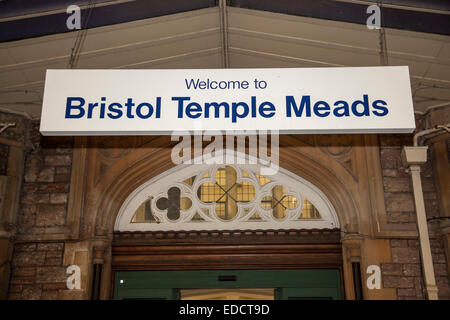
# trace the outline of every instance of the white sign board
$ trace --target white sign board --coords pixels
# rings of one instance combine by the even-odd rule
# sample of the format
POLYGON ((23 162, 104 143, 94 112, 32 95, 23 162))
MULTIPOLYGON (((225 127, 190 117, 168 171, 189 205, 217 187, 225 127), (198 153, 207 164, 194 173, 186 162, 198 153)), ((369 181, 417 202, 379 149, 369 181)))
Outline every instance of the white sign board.
POLYGON ((408 67, 355 67, 351 68, 294 68, 272 69, 215 69, 155 70, 47 70, 40 131, 44 135, 151 135, 170 134, 175 131, 207 130, 277 130, 282 133, 411 133, 415 125, 408 67))

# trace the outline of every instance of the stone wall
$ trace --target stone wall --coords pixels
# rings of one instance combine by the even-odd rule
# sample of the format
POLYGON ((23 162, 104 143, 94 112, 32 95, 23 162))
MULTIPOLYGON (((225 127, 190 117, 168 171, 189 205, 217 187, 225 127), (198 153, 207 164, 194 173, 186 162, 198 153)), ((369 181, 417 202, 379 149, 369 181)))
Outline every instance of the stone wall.
MULTIPOLYGON (((397 288, 397 293, 398 299, 425 299, 423 290, 424 286, 422 276, 422 272, 420 259, 419 240, 394 239, 390 241, 391 247, 392 263, 385 263, 381 266, 383 278, 383 286, 387 288, 397 288)), ((433 257, 434 268, 436 280, 439 292, 439 299, 450 299, 446 260, 443 245, 441 239, 432 239, 430 243, 433 257)))
MULTIPOLYGON (((402 164, 401 157, 402 144, 400 143, 389 145, 385 144, 394 141, 407 140, 404 138, 385 137, 380 139, 381 146, 380 153, 386 209, 387 213, 387 223, 402 224, 415 223, 415 211, 412 187, 409 175, 402 164)), ((429 149, 427 163, 421 166, 421 175, 426 213, 428 218, 439 217, 439 202, 437 196, 436 187, 433 175, 433 169, 431 160, 433 156, 429 149)), ((412 144, 410 143, 402 145, 412 144)))
POLYGON ((39 124, 35 121, 30 128, 30 141, 33 147, 31 151, 26 155, 25 162, 24 179, 18 217, 18 234, 43 234, 52 232, 51 227, 60 226, 64 226, 66 215, 71 173, 73 138, 49 137, 42 137, 39 132, 39 124))
POLYGON ((73 138, 49 137, 43 137, 39 132, 39 122, 31 122, 29 129, 29 142, 25 159, 23 181, 17 220, 16 241, 13 256, 9 295, 9 299, 58 299, 58 290, 66 288, 65 282, 68 276, 65 272, 66 268, 63 264, 64 243, 45 240, 45 236, 59 232, 65 225, 70 184, 73 147, 73 138))
POLYGON ((64 274, 66 269, 63 265, 63 257, 64 243, 25 243, 21 244, 16 244, 14 248, 13 269, 10 287, 9 299, 44 300, 49 300, 58 299, 58 290, 66 288, 66 280, 68 275, 64 274))
POLYGON ((29 120, 23 116, 15 114, 5 113, 0 111, 0 123, 5 124, 15 124, 7 128, 1 127, 3 130, 0 135, 0 299, 5 299, 8 294, 8 289, 11 272, 11 264, 16 222, 16 215, 23 177, 23 157, 29 124, 29 120))
MULTIPOLYGON (((14 249, 9 295, 9 299, 58 299, 58 290, 64 290, 67 277, 63 263, 65 243, 61 240, 50 241, 46 236, 60 232, 65 226, 70 185, 73 148, 73 138, 43 137, 39 134, 39 122, 30 122, 26 136, 26 153, 24 161, 24 168, 17 220, 16 241, 14 249)), ((380 155, 388 223, 397 225, 406 224, 415 225, 415 211, 410 179, 401 162, 401 146, 411 144, 412 136, 404 135, 380 135, 380 155)), ((419 247, 417 239, 390 239, 392 262, 382 264, 383 287, 396 289, 398 299, 424 299, 419 247)), ((441 299, 450 299, 446 259, 443 242, 434 234, 431 242, 436 278, 441 299)), ((439 216, 439 206, 433 174, 432 162, 428 161, 422 168, 422 183, 427 214, 430 218, 439 216)), ((423 128, 424 119, 418 117, 418 129, 423 128)), ((0 148, 0 155, 8 153, 8 147, 0 148)), ((0 175, 3 169, 6 164, 0 163, 0 175)), ((434 156, 430 152, 429 159, 434 156)))
MULTIPOLYGON (((387 216, 387 223, 394 224, 415 224, 416 218, 412 184, 409 175, 402 164, 401 155, 402 145, 412 145, 412 135, 380 135, 380 155, 387 216)), ((419 244, 418 240, 392 239, 390 243, 393 262, 382 264, 383 286, 387 288, 397 288, 398 299, 424 299, 422 272, 419 244)), ((426 213, 428 218, 440 217, 439 206, 432 164, 433 153, 430 147, 428 154, 428 162, 421 166, 421 177, 426 213)), ((433 258, 436 280, 438 286, 440 299, 450 299, 447 266, 443 242, 439 235, 430 233, 433 258)), ((424 117, 416 116, 417 131, 424 129, 424 123, 428 120, 424 117)))
MULTIPOLYGON (((425 299, 423 288, 424 288, 420 258, 419 240, 394 239, 390 243, 391 245, 392 263, 385 263, 381 266, 383 278, 383 286, 387 288, 397 288, 397 293, 398 299, 425 299)), ((450 299, 449 291, 446 261, 442 241, 438 239, 432 239, 430 244, 433 256, 434 269, 439 292, 439 299, 450 299)))

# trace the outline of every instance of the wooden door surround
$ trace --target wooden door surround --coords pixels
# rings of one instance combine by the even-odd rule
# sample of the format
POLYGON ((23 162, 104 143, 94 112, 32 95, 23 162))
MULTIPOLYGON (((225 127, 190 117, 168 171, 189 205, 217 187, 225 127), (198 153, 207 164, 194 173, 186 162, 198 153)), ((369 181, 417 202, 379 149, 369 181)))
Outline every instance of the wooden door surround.
MULTIPOLYGON (((66 224, 59 233, 40 235, 40 240, 65 241, 64 260, 66 265, 78 264, 82 271, 82 290, 78 292, 65 292, 67 298, 89 298, 93 274, 90 270, 93 263, 103 265, 101 281, 101 299, 110 297, 112 273, 116 270, 137 269, 156 270, 197 269, 202 267, 212 269, 228 267, 232 263, 235 268, 305 268, 341 264, 345 281, 345 297, 352 300, 355 296, 352 275, 352 263, 361 263, 361 271, 371 264, 388 263, 392 261, 388 248, 390 237, 417 237, 415 225, 400 226, 387 223, 379 154, 378 139, 376 135, 281 135, 279 161, 281 167, 308 181, 323 192, 335 210, 339 218, 340 234, 339 240, 319 242, 315 241, 304 242, 305 234, 318 230, 274 231, 235 231, 212 233, 197 232, 115 233, 114 226, 118 213, 126 198, 142 184, 175 166, 171 160, 171 151, 176 142, 172 142, 168 136, 135 137, 76 137, 75 142, 71 182, 66 224)), ((396 290, 385 289, 373 292, 363 289, 366 297, 393 297, 396 290)))
MULTIPOLYGON (((129 232, 115 233, 113 241, 111 266, 112 270, 111 281, 113 281, 115 271, 134 270, 163 270, 167 271, 184 270, 264 270, 313 269, 324 268, 340 269, 342 275, 342 250, 340 240, 340 230, 269 230, 259 231, 255 230, 241 231, 147 232, 129 232)), ((343 293, 343 279, 341 279, 343 293)))

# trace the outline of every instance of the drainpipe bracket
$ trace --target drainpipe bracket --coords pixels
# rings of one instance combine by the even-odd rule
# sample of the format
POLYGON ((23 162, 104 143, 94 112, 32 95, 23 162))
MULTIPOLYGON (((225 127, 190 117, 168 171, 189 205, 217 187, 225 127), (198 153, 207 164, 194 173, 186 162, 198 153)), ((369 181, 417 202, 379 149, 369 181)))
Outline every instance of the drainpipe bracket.
POLYGON ((438 287, 435 285, 429 284, 427 285, 426 286, 426 293, 428 300, 438 300, 438 287))

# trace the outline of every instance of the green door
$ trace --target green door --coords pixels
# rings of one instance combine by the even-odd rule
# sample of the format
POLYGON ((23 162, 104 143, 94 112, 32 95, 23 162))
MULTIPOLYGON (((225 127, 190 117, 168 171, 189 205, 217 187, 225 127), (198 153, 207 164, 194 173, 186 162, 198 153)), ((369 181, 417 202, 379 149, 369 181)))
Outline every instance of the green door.
POLYGON ((195 271, 121 271, 115 273, 114 288, 114 299, 181 299, 180 291, 188 289, 241 289, 274 288, 274 299, 288 300, 293 299, 341 299, 341 292, 340 271, 336 269, 312 269, 310 270, 239 270, 195 271))

